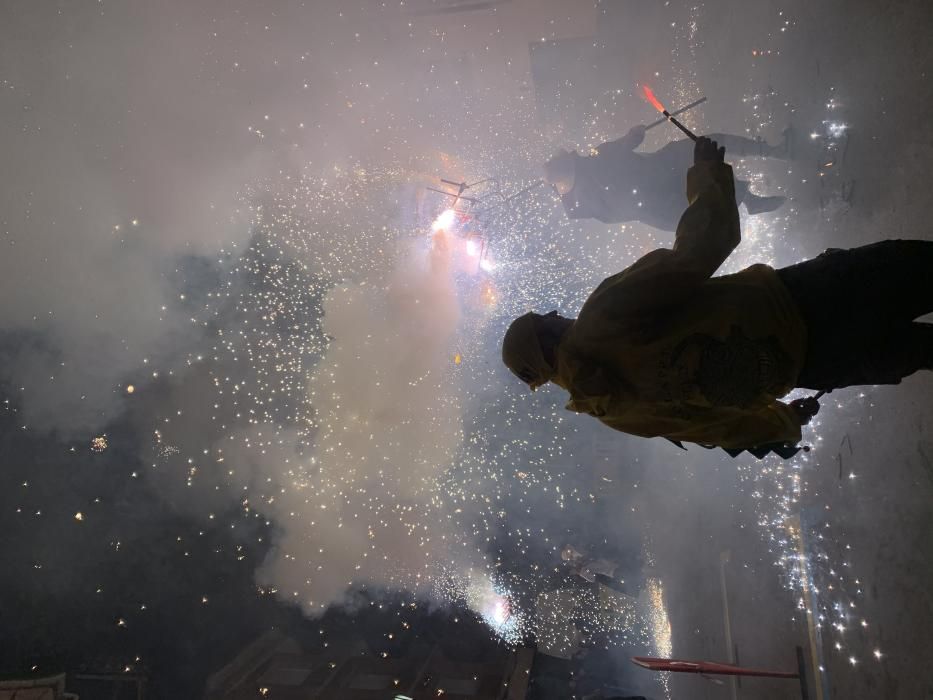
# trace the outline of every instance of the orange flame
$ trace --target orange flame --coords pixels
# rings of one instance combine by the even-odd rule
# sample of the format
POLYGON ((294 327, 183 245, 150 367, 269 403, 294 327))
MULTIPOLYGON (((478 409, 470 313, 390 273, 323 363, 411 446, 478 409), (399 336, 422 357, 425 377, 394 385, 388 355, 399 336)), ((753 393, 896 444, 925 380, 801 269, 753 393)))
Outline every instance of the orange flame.
POLYGON ((652 90, 647 85, 643 85, 642 88, 645 98, 660 112, 665 112, 665 109, 661 102, 657 99, 652 90))

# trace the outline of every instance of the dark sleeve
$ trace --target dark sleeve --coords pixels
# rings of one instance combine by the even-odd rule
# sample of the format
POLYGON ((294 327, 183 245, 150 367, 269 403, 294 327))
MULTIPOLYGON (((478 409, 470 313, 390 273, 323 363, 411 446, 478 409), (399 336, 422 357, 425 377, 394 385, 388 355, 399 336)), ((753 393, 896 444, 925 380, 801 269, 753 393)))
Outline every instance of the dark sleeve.
POLYGON ((731 167, 727 164, 710 162, 695 165, 688 170, 687 181, 688 206, 678 224, 673 249, 660 248, 648 253, 624 271, 605 280, 586 303, 611 317, 680 303, 711 277, 740 242, 740 228, 731 167))
POLYGON ((739 244, 741 237, 732 170, 728 164, 705 162, 694 165, 689 169, 687 177, 687 196, 689 204, 678 225, 673 250, 686 272, 691 272, 703 279, 710 278, 739 244))

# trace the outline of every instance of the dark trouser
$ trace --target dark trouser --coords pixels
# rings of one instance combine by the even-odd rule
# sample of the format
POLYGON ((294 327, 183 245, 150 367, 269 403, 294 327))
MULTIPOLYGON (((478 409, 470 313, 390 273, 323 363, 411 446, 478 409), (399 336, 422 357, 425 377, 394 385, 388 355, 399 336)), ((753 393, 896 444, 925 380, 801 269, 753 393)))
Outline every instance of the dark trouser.
POLYGON ((933 369, 933 324, 916 322, 917 317, 933 312, 933 241, 889 240, 849 250, 831 249, 812 260, 778 270, 778 274, 798 306, 808 328, 808 346, 804 365, 797 382, 797 387, 815 390, 830 390, 854 385, 897 384, 903 378, 921 369, 933 369))

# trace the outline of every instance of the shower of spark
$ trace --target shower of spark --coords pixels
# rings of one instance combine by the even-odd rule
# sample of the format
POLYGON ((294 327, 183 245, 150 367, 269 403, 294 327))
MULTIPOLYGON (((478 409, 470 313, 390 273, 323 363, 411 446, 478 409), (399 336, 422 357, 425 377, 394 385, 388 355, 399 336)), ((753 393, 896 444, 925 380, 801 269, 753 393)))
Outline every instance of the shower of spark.
POLYGON ((518 644, 527 634, 526 622, 522 613, 517 610, 513 610, 509 592, 494 585, 488 577, 482 574, 472 574, 464 594, 464 601, 470 609, 475 610, 497 637, 508 643, 518 644))
MULTIPOLYGON (((243 517, 279 523, 277 546, 260 575, 263 593, 273 591, 315 613, 341 598, 346 588, 366 585, 423 592, 474 609, 497 636, 514 644, 530 635, 546 634, 534 619, 534 596, 548 586, 548 560, 528 569, 522 559, 531 544, 548 538, 548 529, 523 524, 556 523, 566 510, 590 505, 586 488, 554 467, 576 438, 547 404, 529 406, 524 395, 505 386, 495 357, 499 334, 511 318, 542 302, 572 309, 581 304, 590 286, 634 257, 641 243, 626 240, 606 254, 596 245, 564 250, 563 241, 577 236, 580 226, 555 215, 554 197, 540 188, 471 220, 469 232, 461 231, 457 214, 440 201, 417 198, 431 166, 386 167, 365 164, 320 175, 309 166, 301 175, 260 182, 243 194, 242 209, 251 215, 253 236, 247 248, 224 254, 225 286, 210 295, 200 322, 217 334, 212 346, 190 354, 188 365, 205 372, 212 391, 206 412, 214 446, 204 451, 204 431, 193 437, 172 409, 155 417, 153 469, 177 476, 185 489, 239 493, 243 517), (500 582, 478 598, 468 582, 481 579, 500 582)), ((478 180, 495 168, 504 193, 524 188, 521 170, 531 158, 528 143, 513 152, 485 143, 461 169, 478 180)), ((590 630, 605 630, 636 621, 598 605, 585 608, 590 630)), ((503 202, 505 195, 495 190, 488 199, 503 202)))
MULTIPOLYGON (((802 452, 787 463, 774 457, 740 466, 740 478, 755 501, 763 536, 788 588, 799 601, 798 610, 812 620, 813 652, 818 660, 814 666, 825 675, 823 633, 837 637, 831 646, 843 659, 855 639, 843 637, 848 625, 852 625, 863 591, 862 583, 847 562, 850 545, 837 540, 819 502, 807 489, 807 474, 816 467, 819 453, 802 452)), ((848 128, 841 120, 841 104, 834 95, 825 103, 828 114, 821 127, 810 134, 810 142, 819 148, 820 208, 832 210, 847 206, 851 187, 836 164, 840 151, 844 151, 848 128)), ((775 241, 787 238, 797 225, 797 209, 791 200, 785 207, 786 213, 775 216, 767 224, 756 217, 742 219, 743 238, 753 244, 750 255, 733 257, 728 263, 730 272, 759 260, 775 265, 775 241)), ((750 109, 747 133, 763 137, 778 117, 775 105, 787 105, 770 89, 762 92, 752 92, 742 100, 750 109)), ((739 159, 738 171, 754 185, 766 178, 751 160, 739 159)), ((826 397, 835 412, 843 412, 865 401, 865 394, 853 394, 845 401, 826 397)), ((822 447, 822 421, 819 416, 808 428, 805 441, 816 447, 822 447)), ((874 642, 863 632, 869 624, 863 619, 861 641, 870 650, 874 642)), ((787 174, 794 177, 797 165, 787 169, 787 174)))
MULTIPOLYGON (((573 314, 598 282, 664 241, 649 228, 626 224, 610 231, 565 219, 548 189, 539 188, 511 201, 503 193, 525 189, 527 165, 546 156, 533 129, 520 124, 502 132, 532 135, 528 140, 489 141, 488 133, 462 136, 472 146, 456 167, 476 181, 495 173, 498 183, 476 215, 482 238, 458 230, 458 214, 438 199, 415 197, 436 169, 430 161, 358 166, 321 173, 308 166, 299 176, 258 183, 244 194, 242 206, 252 217, 253 237, 247 250, 226 252, 226 287, 212 297, 202 322, 217 330, 216 342, 204 354, 192 353, 191 366, 204 362, 214 391, 212 418, 221 435, 216 447, 200 455, 174 436, 176 417, 159 416, 155 446, 159 468, 179 463, 185 488, 216 487, 242 492, 244 516, 283 522, 286 535, 264 570, 264 588, 319 612, 348 586, 373 585, 429 592, 477 611, 497 636, 515 642, 532 634, 540 643, 571 644, 575 634, 564 628, 564 606, 578 610, 585 634, 631 641, 653 639, 661 655, 670 656, 673 637, 659 581, 649 584, 650 612, 620 614, 614 605, 598 603, 593 592, 558 593, 548 581, 549 561, 522 564, 534 544, 549 539, 549 526, 593 502, 587 487, 574 478, 577 431, 547 403, 529 403, 523 393, 508 391, 495 356, 500 334, 510 319, 530 308, 558 308, 573 314), (424 431, 414 453, 399 436, 418 421, 414 399, 425 387, 435 407, 431 421, 449 421, 441 432, 424 431), (452 297, 416 284, 440 251, 446 251, 452 297), (441 334, 421 335, 405 318, 457 318, 441 334), (405 313, 393 317, 382 300, 391 291, 405 313), (459 307, 459 314, 434 316, 439 302, 459 307), (327 325, 350 308, 356 314, 335 330, 327 325), (470 593, 471 582, 485 577, 484 594, 470 593), (328 356, 342 347, 350 352, 332 366, 328 356)), ((766 540, 782 552, 784 520, 801 501, 806 455, 788 465, 772 461, 741 467, 744 482, 758 504, 766 540)), ((787 216, 743 221, 748 258, 731 261, 734 267, 773 257, 774 227, 789 227, 787 216)), ((700 94, 691 76, 676 74, 673 81, 676 103, 686 103, 700 94)), ((696 30, 688 25, 677 46, 686 52, 696 30)), ((600 134, 585 137, 594 146, 600 134)))
MULTIPOLYGON (((656 579, 649 579, 646 588, 646 599, 644 603, 646 610, 646 615, 655 654, 663 658, 669 658, 673 655, 672 632, 671 624, 667 611, 662 581, 656 579)), ((659 674, 659 679, 667 697, 671 697, 670 682, 670 673, 664 672, 659 674)))
MULTIPOLYGON (((170 408, 154 418, 153 469, 176 476, 185 489, 237 493, 243 518, 277 523, 277 545, 261 574, 263 594, 271 592, 318 613, 350 587, 404 588, 473 609, 497 637, 514 644, 532 637, 540 646, 569 651, 583 638, 653 647, 658 656, 672 656, 674 637, 660 579, 649 580, 642 604, 603 587, 583 588, 552 579, 556 548, 535 554, 535 546, 556 541, 552 528, 593 505, 578 447, 588 440, 545 400, 531 403, 524 393, 509 390, 496 357, 500 334, 509 320, 531 308, 557 308, 573 315, 599 280, 627 266, 647 250, 668 241, 649 228, 634 224, 607 229, 565 219, 547 188, 528 188, 528 164, 542 161, 547 152, 534 126, 518 122, 500 132, 529 136, 496 141, 485 131, 459 132, 466 147, 455 167, 476 182, 495 174, 496 183, 466 224, 447 202, 418 195, 438 170, 431 157, 323 170, 307 165, 300 173, 257 183, 243 193, 241 208, 250 215, 253 236, 246 249, 227 249, 221 259, 226 278, 194 320, 215 333, 211 346, 190 353, 186 364, 205 372, 210 392, 206 413, 214 439, 190 438, 183 420, 170 408), (528 190, 513 200, 504 193, 528 190)), ((742 483, 757 504, 763 534, 796 591, 794 550, 784 528, 787 517, 802 506, 808 455, 787 464, 774 460, 740 466, 742 483)), ((730 261, 733 268, 774 257, 774 238, 792 224, 792 214, 743 221, 746 257, 730 261)), ((613 92, 587 119, 581 150, 596 145, 609 134, 619 95, 613 92)), ((670 77, 672 100, 684 105, 700 94, 693 76, 683 70, 670 77)), ((842 623, 852 615, 849 599, 820 604, 823 614, 842 623)), ((691 21, 679 30, 676 52, 691 52, 697 25, 691 21)), ((839 114, 822 129, 828 144, 845 134, 839 114)), ((764 176, 745 160, 736 165, 754 185, 764 176)), ((830 569, 828 553, 807 551, 819 570, 830 569)), ((754 133, 767 126, 750 97, 754 133)), ((511 114, 520 121, 534 116, 518 108, 511 114)), ((645 85, 645 95, 662 111, 663 106, 645 85)))
MULTIPOLYGON (((561 396, 547 390, 530 397, 515 387, 498 358, 502 332, 512 318, 531 309, 574 315, 595 286, 672 237, 635 222, 611 227, 566 219, 551 189, 537 186, 535 169, 559 143, 587 153, 648 111, 631 86, 606 91, 559 129, 542 126, 528 96, 418 84, 417 100, 425 112, 416 136, 391 113, 380 114, 379 147, 305 163, 297 145, 278 174, 251 181, 225 216, 250 233, 204 264, 221 280, 195 300, 178 293, 177 309, 202 335, 177 366, 139 366, 106 386, 151 438, 147 475, 207 523, 227 525, 267 558, 262 565, 247 556, 247 544, 205 555, 176 532, 178 554, 205 568, 200 556, 230 556, 259 571, 257 595, 275 595, 314 616, 351 593, 402 589, 470 610, 505 644, 529 643, 570 656, 585 645, 636 645, 669 658, 682 635, 670 598, 677 587, 652 575, 637 598, 560 570, 559 546, 569 527, 598 520, 597 509, 641 502, 611 502, 594 484, 595 425, 584 424, 561 409, 561 396), (469 201, 426 191, 441 173, 478 184, 469 201), (427 87, 444 106, 431 106, 427 87)), ((850 546, 808 481, 824 451, 817 448, 788 462, 738 460, 738 505, 752 504, 763 541, 795 604, 787 608, 795 620, 809 615, 830 659, 851 671, 882 661, 885 647, 861 606, 869 586, 853 571, 850 546)), ((830 88, 824 117, 806 125, 818 162, 821 213, 846 208, 851 191, 840 166, 853 125, 836 91, 830 88)), ((700 97, 696 73, 699 20, 707 10, 697 2, 672 22, 671 65, 648 78, 675 107, 700 97)), ((802 222, 794 199, 768 217, 742 217, 743 244, 724 271, 794 256, 792 231, 802 222)), ((773 90, 763 67, 740 105, 748 135, 771 141, 791 109, 773 90)), ((766 162, 726 155, 737 171, 758 192, 804 178, 799 161, 766 162)), ((348 110, 382 112, 394 81, 362 79, 361 71, 338 82, 348 110)), ((98 465, 128 449, 120 426, 106 425, 76 440, 71 452, 93 452, 98 465)), ((86 534, 102 523, 96 497, 68 506, 62 521, 86 534)), ((261 129, 248 127, 258 150, 294 133, 269 109, 261 129)), ((865 396, 845 393, 827 400, 838 413, 856 407, 865 396)), ((623 447, 604 482, 619 482, 630 466, 623 447)), ((143 214, 111 227, 117 236, 149 226, 143 214)), ((819 418, 807 429, 807 442, 820 449, 826 432, 819 418)), ((671 140, 668 128, 651 131, 645 151, 671 140)), ((840 465, 841 488, 858 489, 863 481, 840 465)), ((116 627, 134 630, 135 608, 113 618, 116 627)), ((777 45, 753 52, 756 66, 779 54, 777 45)), ((39 518, 44 509, 17 506, 16 516, 39 518)), ((701 134, 702 109, 683 118, 701 134)), ((193 600, 206 609, 217 599, 198 590, 193 600)), ((659 112, 665 107, 646 85, 643 94, 659 112)), ((443 32, 429 46, 448 57, 443 32)), ((113 552, 131 548, 114 536, 113 552)))

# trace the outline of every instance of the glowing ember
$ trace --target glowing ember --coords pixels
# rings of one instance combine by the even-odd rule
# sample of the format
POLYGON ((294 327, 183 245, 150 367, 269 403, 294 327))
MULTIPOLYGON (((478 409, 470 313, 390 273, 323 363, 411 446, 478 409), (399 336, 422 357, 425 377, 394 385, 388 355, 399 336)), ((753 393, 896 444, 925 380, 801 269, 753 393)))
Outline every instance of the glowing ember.
POLYGON ((491 306, 497 303, 497 297, 495 289, 492 284, 487 282, 483 287, 481 291, 481 301, 486 306, 491 306))
POLYGON ((91 451, 96 452, 102 452, 107 449, 108 445, 107 441, 106 436, 102 435, 96 437, 91 440, 90 447, 91 451))

